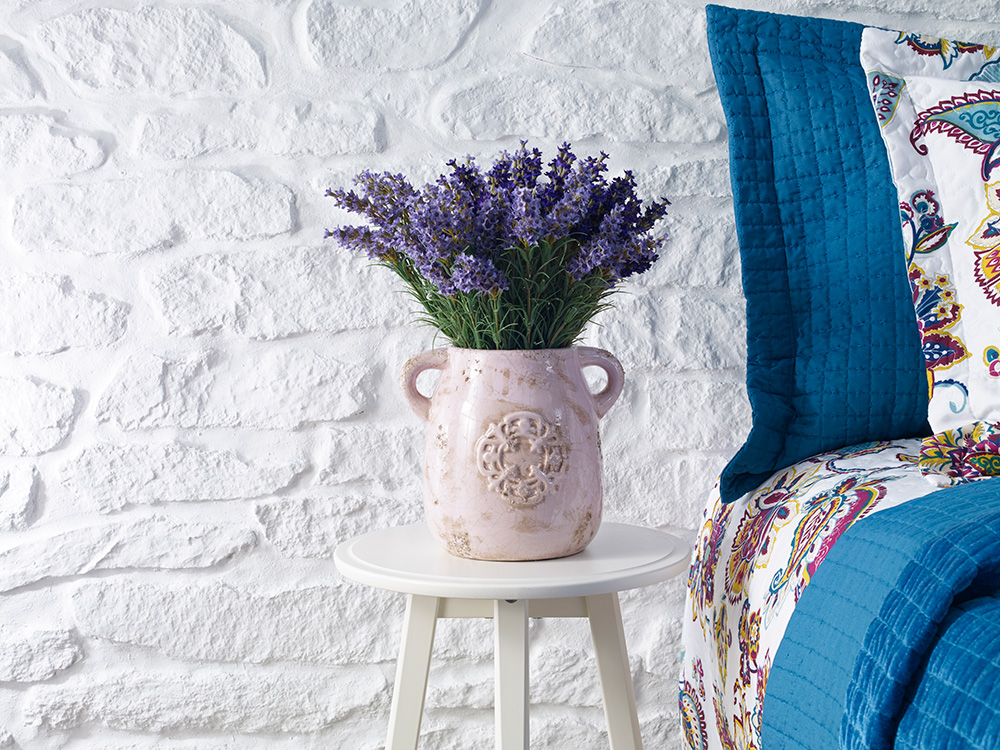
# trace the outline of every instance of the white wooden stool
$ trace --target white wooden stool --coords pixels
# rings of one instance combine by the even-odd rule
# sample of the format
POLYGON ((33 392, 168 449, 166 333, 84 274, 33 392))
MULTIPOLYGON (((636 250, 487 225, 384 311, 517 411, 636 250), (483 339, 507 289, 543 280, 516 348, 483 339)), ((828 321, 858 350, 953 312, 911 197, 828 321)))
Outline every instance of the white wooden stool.
POLYGON ((657 530, 604 522, 595 538, 584 551, 568 558, 527 562, 492 562, 468 560, 448 554, 423 523, 372 532, 337 546, 334 560, 341 574, 360 583, 407 594, 408 598, 385 750, 416 750, 437 618, 446 617, 493 617, 495 621, 495 719, 498 750, 527 750, 529 743, 528 694, 528 617, 585 617, 589 619, 612 750, 641 750, 642 746, 617 592, 663 581, 687 570, 691 548, 679 538, 657 530))

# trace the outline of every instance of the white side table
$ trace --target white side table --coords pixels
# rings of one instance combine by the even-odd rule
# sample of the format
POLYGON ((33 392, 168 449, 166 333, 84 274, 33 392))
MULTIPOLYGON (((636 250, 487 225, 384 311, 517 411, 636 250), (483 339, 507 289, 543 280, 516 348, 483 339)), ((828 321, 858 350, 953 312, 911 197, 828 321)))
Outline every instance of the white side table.
POLYGON ((584 552, 567 558, 527 562, 492 562, 468 560, 449 555, 434 539, 423 523, 372 532, 338 545, 334 563, 344 576, 361 583, 409 595, 391 709, 386 750, 416 750, 437 618, 446 617, 493 617, 495 621, 495 719, 498 750, 528 750, 528 617, 587 617, 590 624, 612 750, 641 750, 642 746, 617 592, 667 580, 687 569, 691 548, 679 538, 656 530, 606 522, 584 552))

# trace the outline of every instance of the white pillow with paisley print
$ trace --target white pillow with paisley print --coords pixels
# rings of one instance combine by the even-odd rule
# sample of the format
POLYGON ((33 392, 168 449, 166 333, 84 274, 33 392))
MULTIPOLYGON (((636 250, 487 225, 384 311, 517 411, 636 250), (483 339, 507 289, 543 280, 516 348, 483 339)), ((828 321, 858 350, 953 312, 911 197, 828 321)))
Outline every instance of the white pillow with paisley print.
POLYGON ((991 253, 1000 242, 990 245, 994 219, 1000 219, 1000 193, 992 194, 988 185, 1000 186, 1000 105, 995 98, 1000 89, 1000 51, 996 48, 880 29, 865 29, 860 58, 868 76, 873 105, 887 149, 900 203, 904 248, 931 391, 928 417, 934 432, 954 429, 978 420, 1000 422, 1000 259, 991 253))
POLYGON ((949 225, 954 225, 947 242, 937 252, 947 252, 951 260, 955 301, 961 308, 963 343, 970 356, 961 363, 968 393, 967 415, 946 420, 948 424, 933 424, 936 432, 976 421, 1000 422, 1000 82, 958 82, 913 76, 906 83, 917 114, 910 141, 926 150, 938 191, 936 196, 949 225))

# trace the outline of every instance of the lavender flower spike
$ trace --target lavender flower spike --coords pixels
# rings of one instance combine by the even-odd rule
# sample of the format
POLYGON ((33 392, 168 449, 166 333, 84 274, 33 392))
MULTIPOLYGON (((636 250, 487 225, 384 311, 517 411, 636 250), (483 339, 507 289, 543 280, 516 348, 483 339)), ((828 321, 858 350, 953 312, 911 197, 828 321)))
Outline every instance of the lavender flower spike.
POLYGON ((422 307, 429 321, 460 347, 517 349, 567 346, 574 343, 591 317, 606 306, 604 299, 615 290, 620 280, 649 269, 667 238, 652 234, 653 227, 665 214, 668 200, 643 204, 635 194, 635 181, 630 172, 607 181, 607 154, 579 159, 565 142, 543 172, 541 152, 522 142, 516 152, 502 152, 487 172, 480 169, 472 156, 446 162, 451 170, 417 190, 400 174, 363 171, 354 179, 355 190, 333 189, 326 192, 340 208, 364 216, 368 225, 339 227, 326 233, 352 251, 360 252, 395 271, 422 307))

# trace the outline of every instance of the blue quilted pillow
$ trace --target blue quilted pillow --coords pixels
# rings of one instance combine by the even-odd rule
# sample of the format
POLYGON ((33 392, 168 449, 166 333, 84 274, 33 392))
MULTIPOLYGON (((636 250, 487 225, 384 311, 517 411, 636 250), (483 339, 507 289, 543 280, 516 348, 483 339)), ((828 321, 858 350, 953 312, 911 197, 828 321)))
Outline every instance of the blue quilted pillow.
POLYGON ((858 60, 862 28, 859 24, 708 6, 708 34, 713 67, 729 129, 730 166, 747 310, 748 348, 747 387, 754 420, 747 441, 721 474, 722 499, 729 503, 754 488, 776 471, 814 454, 863 442, 927 434, 927 382, 905 267, 897 201, 884 147, 872 114, 865 74, 858 60))

